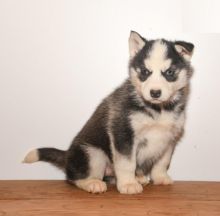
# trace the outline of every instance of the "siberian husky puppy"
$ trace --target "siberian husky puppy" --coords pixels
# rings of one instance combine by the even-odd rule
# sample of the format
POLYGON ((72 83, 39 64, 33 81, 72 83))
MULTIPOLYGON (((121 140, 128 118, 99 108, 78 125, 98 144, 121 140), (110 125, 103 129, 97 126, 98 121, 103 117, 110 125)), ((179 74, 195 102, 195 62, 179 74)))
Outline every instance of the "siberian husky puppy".
POLYGON ((172 180, 167 173, 174 150, 177 143, 183 134, 185 117, 185 109, 188 95, 189 83, 193 71, 190 64, 190 60, 193 52, 194 44, 182 41, 168 41, 163 39, 151 40, 147 40, 138 34, 137 32, 131 31, 129 41, 129 50, 130 54, 129 67, 129 76, 124 83, 102 101, 86 124, 76 136, 72 142, 68 150, 64 151, 53 148, 40 148, 33 150, 26 155, 24 162, 31 163, 38 161, 42 161, 49 162, 60 168, 65 172, 67 180, 84 190, 93 193, 101 193, 107 191, 107 186, 104 180, 106 176, 115 176, 117 188, 120 193, 127 194, 132 194, 141 193, 143 189, 143 185, 148 183, 149 179, 155 184, 172 184, 172 180))

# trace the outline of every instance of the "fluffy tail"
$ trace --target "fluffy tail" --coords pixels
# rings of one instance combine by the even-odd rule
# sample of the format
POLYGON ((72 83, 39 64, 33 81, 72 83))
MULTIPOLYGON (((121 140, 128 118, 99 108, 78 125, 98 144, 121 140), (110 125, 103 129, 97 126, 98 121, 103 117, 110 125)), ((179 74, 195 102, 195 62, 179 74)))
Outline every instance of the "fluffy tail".
POLYGON ((38 148, 40 149, 35 149, 29 152, 25 157, 23 161, 25 163, 33 163, 38 161, 42 161, 51 163, 61 169, 64 169, 66 165, 66 151, 55 149, 57 148, 38 148))

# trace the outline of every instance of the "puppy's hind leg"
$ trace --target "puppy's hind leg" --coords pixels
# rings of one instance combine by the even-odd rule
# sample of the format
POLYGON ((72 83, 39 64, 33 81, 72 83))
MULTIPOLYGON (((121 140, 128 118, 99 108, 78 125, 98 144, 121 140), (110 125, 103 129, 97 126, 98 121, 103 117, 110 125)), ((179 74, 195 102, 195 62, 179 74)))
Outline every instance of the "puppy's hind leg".
MULTIPOLYGON (((104 174, 108 159, 104 152, 100 149, 96 148, 92 146, 84 146, 81 150, 86 157, 86 160, 87 164, 85 170, 84 168, 84 174, 86 173, 86 175, 80 175, 83 174, 83 173, 79 173, 83 171, 82 169, 80 170, 83 166, 83 164, 78 164, 78 169, 73 178, 72 179, 70 175, 68 178, 72 182, 78 187, 88 192, 95 193, 102 193, 106 191, 107 187, 106 183, 102 180, 104 176, 104 174)), ((74 166, 75 160, 70 165, 74 166)), ((85 160, 82 162, 85 163, 85 160)))

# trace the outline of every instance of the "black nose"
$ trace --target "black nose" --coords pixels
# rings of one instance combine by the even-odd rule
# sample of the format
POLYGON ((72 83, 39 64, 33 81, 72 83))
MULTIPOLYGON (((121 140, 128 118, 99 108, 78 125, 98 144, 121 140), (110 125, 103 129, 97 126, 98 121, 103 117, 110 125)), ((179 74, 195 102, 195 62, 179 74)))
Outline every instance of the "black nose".
POLYGON ((152 98, 159 98, 161 95, 161 90, 150 90, 150 94, 152 98))

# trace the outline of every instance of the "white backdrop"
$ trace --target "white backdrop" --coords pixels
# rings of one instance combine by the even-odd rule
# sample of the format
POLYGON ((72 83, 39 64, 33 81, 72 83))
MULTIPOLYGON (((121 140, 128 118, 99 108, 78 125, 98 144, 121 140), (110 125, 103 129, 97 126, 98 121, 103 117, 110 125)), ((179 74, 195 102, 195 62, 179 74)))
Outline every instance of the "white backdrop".
MULTIPOLYGON (((102 98, 120 84, 127 75, 128 45, 128 38, 130 30, 136 30, 147 38, 164 37, 168 39, 177 39, 186 40, 194 43, 196 47, 192 61, 195 68, 195 74, 192 81, 192 92, 189 103, 185 137, 177 148, 171 165, 170 174, 175 180, 220 180, 220 137, 219 128, 220 116, 219 112, 220 108, 219 94, 220 90, 220 34, 211 34, 216 31, 212 29, 198 27, 194 17, 202 22, 202 12, 197 10, 192 14, 193 9, 189 7, 191 1, 171 0, 164 1, 132 0, 80 0, 76 1, 40 0, 0 1, 0 171, 0 179, 61 179, 65 177, 60 171, 45 163, 40 162, 32 165, 22 164, 20 162, 27 151, 32 148, 47 146, 52 146, 62 149, 66 149, 74 136, 78 132, 102 98)), ((194 1, 193 7, 197 7, 194 1)))

